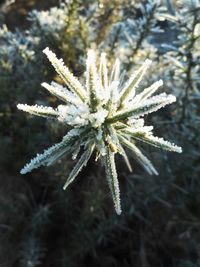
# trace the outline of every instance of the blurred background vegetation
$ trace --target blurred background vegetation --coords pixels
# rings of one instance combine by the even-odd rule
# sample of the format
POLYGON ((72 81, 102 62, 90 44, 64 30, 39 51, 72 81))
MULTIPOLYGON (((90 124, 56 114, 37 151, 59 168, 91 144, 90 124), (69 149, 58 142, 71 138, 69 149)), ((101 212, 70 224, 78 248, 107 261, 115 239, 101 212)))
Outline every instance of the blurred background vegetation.
POLYGON ((130 267, 200 267, 200 262, 200 119, 199 115, 200 83, 200 0, 108 0, 68 0, 64 1, 54 0, 0 0, 0 7, 0 230, 0 267, 34 267, 38 266, 47 267, 117 266, 130 267), (178 102, 145 119, 154 125, 156 134, 164 137, 183 147, 183 154, 168 153, 144 146, 160 174, 159 176, 148 176, 132 159, 133 173, 129 173, 121 161, 117 163, 122 195, 122 206, 123 212, 120 217, 115 214, 104 176, 104 172, 100 162, 91 161, 76 181, 66 192, 61 189, 74 161, 66 157, 50 168, 41 168, 25 176, 20 175, 19 171, 27 161, 37 153, 61 139, 67 130, 57 123, 29 116, 16 109, 16 103, 40 104, 56 106, 59 102, 40 87, 42 81, 59 80, 42 51, 47 45, 62 59, 81 80, 84 72, 86 50, 90 47, 107 51, 110 65, 117 56, 121 61, 123 70, 127 71, 128 75, 147 58, 153 59, 153 65, 142 85, 145 86, 161 78, 164 82, 163 91, 176 95, 178 102))

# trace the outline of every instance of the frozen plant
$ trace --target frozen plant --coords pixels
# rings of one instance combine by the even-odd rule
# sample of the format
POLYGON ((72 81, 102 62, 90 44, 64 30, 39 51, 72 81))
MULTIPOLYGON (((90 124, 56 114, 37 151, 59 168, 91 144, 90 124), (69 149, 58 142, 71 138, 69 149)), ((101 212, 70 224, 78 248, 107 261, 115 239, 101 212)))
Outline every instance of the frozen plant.
POLYGON ((114 203, 117 214, 121 214, 120 193, 115 162, 115 154, 118 153, 123 157, 131 172, 131 167, 124 148, 127 148, 132 151, 135 158, 144 168, 150 175, 154 174, 158 174, 150 161, 140 150, 136 145, 137 141, 144 142, 156 147, 175 152, 182 152, 181 148, 152 134, 153 126, 144 126, 144 115, 151 113, 167 105, 172 103, 176 100, 175 96, 164 93, 154 96, 152 96, 156 91, 163 84, 162 80, 157 81, 150 86, 146 88, 140 93, 136 93, 136 89, 144 76, 152 61, 147 59, 139 69, 133 73, 123 87, 120 86, 120 63, 117 58, 109 75, 108 76, 107 62, 105 53, 101 53, 98 69, 97 68, 95 51, 89 49, 86 64, 86 83, 84 87, 64 64, 62 59, 58 59, 55 54, 47 48, 43 51, 46 54, 49 60, 66 85, 66 88, 54 82, 50 84, 42 82, 42 86, 57 97, 61 99, 65 104, 59 106, 55 109, 44 106, 21 104, 17 105, 18 109, 25 111, 31 114, 48 118, 57 119, 72 128, 63 138, 61 142, 54 145, 35 157, 21 170, 21 174, 25 174, 42 165, 48 166, 52 164, 66 153, 71 153, 74 160, 80 153, 81 155, 68 177, 63 189, 66 189, 68 185, 72 183, 81 170, 87 163, 94 151, 96 151, 96 159, 102 158, 105 165, 106 175, 114 203))
POLYGON ((59 7, 53 7, 48 10, 44 11, 33 10, 28 16, 28 20, 32 22, 31 34, 34 35, 42 34, 39 32, 42 32, 44 36, 51 35, 56 39, 54 40, 60 40, 60 33, 66 29, 67 22, 68 18, 68 14, 67 9, 64 4, 59 7))

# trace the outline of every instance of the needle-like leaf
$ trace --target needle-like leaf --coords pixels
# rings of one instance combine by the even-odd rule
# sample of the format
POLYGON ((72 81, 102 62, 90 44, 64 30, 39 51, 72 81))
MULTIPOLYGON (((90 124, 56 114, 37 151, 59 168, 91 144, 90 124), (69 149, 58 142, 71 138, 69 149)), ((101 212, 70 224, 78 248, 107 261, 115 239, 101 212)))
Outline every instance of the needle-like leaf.
POLYGON ((139 163, 140 163, 147 172, 151 175, 153 174, 158 175, 158 173, 155 169, 152 164, 146 156, 144 156, 142 152, 131 142, 127 139, 122 136, 119 136, 119 138, 124 146, 125 146, 133 152, 133 155, 138 162, 139 163))
POLYGON ((135 118, 139 118, 141 116, 154 112, 163 107, 176 101, 176 97, 172 95, 160 94, 160 95, 152 97, 153 98, 148 99, 140 104, 137 105, 132 108, 128 109, 126 109, 118 113, 116 113, 116 115, 112 117, 107 119, 107 122, 110 123, 114 123, 118 121, 126 120, 127 118, 131 116, 135 118))
POLYGON ((72 158, 76 159, 83 147, 85 149, 82 155, 76 163, 65 184, 64 189, 71 184, 82 169, 86 165, 94 150, 96 150, 96 160, 103 158, 105 163, 106 175, 108 183, 112 196, 117 214, 121 214, 120 195, 119 186, 115 162, 115 154, 119 153, 124 159, 130 171, 132 170, 128 157, 123 147, 128 148, 133 154, 134 158, 140 163, 149 174, 158 174, 150 161, 137 147, 137 142, 141 141, 162 149, 181 153, 181 148, 162 139, 154 136, 152 132, 153 126, 145 126, 144 115, 155 111, 177 100, 173 95, 162 94, 151 97, 163 83, 161 80, 154 83, 138 94, 136 89, 143 78, 151 62, 150 60, 146 60, 142 66, 132 75, 120 92, 123 70, 120 74, 120 63, 117 58, 112 69, 111 74, 108 74, 107 62, 105 53, 101 53, 99 69, 97 73, 96 58, 96 54, 94 50, 89 50, 86 62, 86 82, 84 86, 79 82, 64 64, 62 60, 57 58, 55 54, 46 48, 44 52, 57 72, 66 84, 68 89, 54 82, 50 85, 42 82, 42 86, 65 103, 60 105, 55 109, 50 107, 34 106, 19 104, 18 108, 31 114, 48 118, 54 118, 71 128, 71 129, 61 142, 45 150, 43 154, 39 154, 26 165, 20 172, 24 174, 42 165, 48 166, 52 164, 66 153, 72 153, 72 158))
POLYGON ((120 63, 119 59, 116 59, 116 60, 113 66, 110 77, 110 84, 113 82, 119 82, 120 78, 120 63))
POLYGON ((35 105, 19 104, 18 103, 17 108, 20 110, 22 110, 33 115, 39 116, 47 118, 54 118, 58 117, 58 112, 52 108, 50 107, 35 105))
POLYGON ((72 183, 84 166, 86 166, 88 161, 90 158, 94 149, 94 144, 90 144, 89 146, 84 152, 74 167, 69 176, 67 179, 67 180, 63 188, 65 190, 68 186, 68 185, 72 183))
POLYGON ((98 82, 99 80, 96 67, 96 60, 95 53, 93 50, 89 50, 88 53, 87 61, 86 78, 86 85, 89 96, 90 105, 90 109, 92 113, 93 113, 97 111, 97 107, 99 103, 99 101, 97 95, 98 86, 100 85, 98 82))
POLYGON ((83 102, 87 101, 86 100, 86 92, 84 88, 81 84, 69 70, 64 64, 63 60, 62 59, 58 59, 55 54, 51 51, 50 51, 48 47, 42 51, 45 53, 49 60, 50 61, 57 72, 66 84, 72 91, 73 92, 78 95, 83 102))
POLYGON ((125 86, 122 91, 121 90, 120 97, 119 108, 121 108, 124 102, 130 98, 130 97, 134 97, 135 93, 135 90, 139 84, 143 77, 149 67, 151 63, 151 60, 147 59, 142 66, 141 66, 139 70, 134 73, 133 74, 125 85, 125 86))
POLYGON ((108 90, 108 71, 107 66, 106 53, 101 53, 100 60, 100 64, 99 73, 100 79, 102 86, 105 90, 108 90))
POLYGON ((114 202, 115 209, 117 214, 120 215, 121 213, 120 194, 119 186, 116 169, 114 158, 114 154, 108 146, 107 151, 105 158, 105 164, 106 176, 110 190, 111 190, 112 197, 114 202))
POLYGON ((41 166, 41 165, 45 166, 44 165, 48 166, 52 164, 55 160, 56 159, 60 158, 63 154, 67 152, 74 143, 77 138, 76 136, 72 136, 69 131, 69 133, 65 136, 64 136, 61 142, 56 144, 45 150, 44 151, 42 154, 37 154, 37 156, 35 158, 31 159, 31 161, 25 165, 23 169, 19 172, 22 174, 24 174, 32 171, 32 170, 37 168, 41 166))
POLYGON ((133 139, 141 141, 149 144, 158 148, 166 150, 180 153, 182 152, 182 148, 177 146, 174 144, 167 141, 162 138, 160 138, 144 132, 140 132, 140 131, 134 133, 127 129, 123 130, 120 131, 123 132, 126 134, 127 134, 133 138, 133 139))
POLYGON ((53 81, 51 85, 45 82, 41 84, 44 88, 48 90, 49 92, 57 97, 63 101, 67 103, 76 104, 74 105, 79 105, 81 101, 80 100, 79 98, 78 98, 71 92, 62 86, 54 82, 53 81))

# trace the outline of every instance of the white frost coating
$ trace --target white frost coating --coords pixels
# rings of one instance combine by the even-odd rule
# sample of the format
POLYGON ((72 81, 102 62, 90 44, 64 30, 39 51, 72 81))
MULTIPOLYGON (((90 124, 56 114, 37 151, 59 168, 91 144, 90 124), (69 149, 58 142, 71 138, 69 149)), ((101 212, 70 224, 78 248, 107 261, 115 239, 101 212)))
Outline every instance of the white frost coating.
POLYGON ((103 122, 104 122, 106 117, 107 117, 108 113, 108 111, 104 109, 102 109, 97 112, 89 115, 89 120, 94 128, 96 128, 100 127, 103 122))
POLYGON ((71 103, 77 105, 81 104, 82 102, 79 98, 67 89, 59 84, 52 82, 50 86, 48 83, 44 82, 44 83, 40 84, 52 94, 59 98, 65 102, 71 103))
POLYGON ((103 133, 101 129, 98 129, 96 136, 96 138, 98 141, 102 140, 103 136, 103 133))
POLYGON ((106 96, 105 91, 103 88, 101 83, 99 79, 97 78, 95 87, 99 89, 96 90, 96 96, 99 102, 100 101, 103 103, 101 104, 106 103, 106 98, 107 100, 106 96))
POLYGON ((70 183, 72 183, 84 166, 86 166, 87 163, 91 156, 94 149, 94 143, 93 145, 89 145, 85 152, 82 155, 74 167, 69 176, 67 179, 67 180, 63 188, 65 190, 70 183))
POLYGON ((101 82, 97 71, 96 62, 96 58, 95 51, 90 49, 88 52, 87 57, 86 66, 86 86, 89 98, 89 103, 90 109, 92 113, 96 112, 97 105, 104 99, 103 94, 102 80, 101 82))
POLYGON ((129 117, 128 122, 129 125, 131 125, 132 129, 135 129, 143 127, 145 122, 143 118, 137 119, 136 119, 133 117, 129 117))
POLYGON ((96 142, 96 146, 99 152, 99 155, 97 155, 96 160, 97 161, 100 156, 105 156, 106 154, 106 148, 103 138, 103 132, 101 128, 97 128, 97 133, 95 135, 96 142))
MULTIPOLYGON (((107 78, 103 76, 106 74, 104 73, 97 72, 96 63, 96 58, 94 53, 92 53, 92 56, 87 60, 88 64, 86 74, 86 85, 88 96, 88 97, 90 100, 90 102, 95 99, 98 103, 101 102, 101 104, 105 104, 108 98, 109 92, 107 86, 107 78)), ((102 67, 105 68, 105 67, 106 66, 102 67)), ((106 70, 103 71, 106 72, 106 70)))
POLYGON ((117 178, 114 156, 117 153, 121 154, 131 172, 131 165, 125 152, 124 147, 128 148, 132 151, 135 158, 149 174, 158 174, 150 161, 137 147, 137 143, 141 141, 158 148, 181 153, 182 149, 174 144, 154 136, 152 132, 154 126, 145 126, 143 116, 155 111, 177 100, 174 96, 164 93, 151 97, 163 83, 161 79, 137 94, 136 89, 144 76, 152 61, 147 59, 141 67, 131 77, 119 93, 120 82, 118 78, 123 76, 120 73, 120 63, 118 59, 115 62, 111 74, 108 73, 105 53, 101 53, 99 70, 97 71, 95 51, 89 49, 86 65, 86 82, 84 86, 79 82, 64 64, 62 59, 57 59, 56 55, 47 48, 44 52, 60 76, 66 84, 67 88, 54 82, 50 84, 42 83, 42 86, 47 89, 50 93, 62 100, 64 104, 58 105, 57 109, 36 105, 32 106, 21 104, 17 105, 18 109, 25 111, 31 114, 49 118, 55 118, 72 129, 63 138, 61 142, 45 150, 42 154, 38 154, 21 170, 21 174, 24 174, 43 165, 48 166, 52 164, 60 158, 66 153, 72 153, 72 159, 78 158, 74 168, 68 178, 64 188, 66 188, 76 177, 81 170, 87 163, 94 149, 96 149, 96 156, 95 160, 104 157, 105 161, 106 173, 107 179, 114 203, 117 214, 121 213, 119 184, 117 178))
POLYGON ((161 94, 148 99, 145 101, 143 102, 142 100, 141 105, 139 102, 138 104, 134 106, 135 111, 136 110, 135 114, 133 114, 134 119, 135 118, 139 118, 139 117, 144 115, 150 113, 154 112, 163 107, 176 101, 176 97, 172 95, 168 95, 164 93, 161 94), (138 113, 137 111, 138 110, 138 113))
POLYGON ((48 47, 43 50, 44 54, 45 53, 49 60, 50 61, 57 72, 66 84, 73 92, 79 96, 82 101, 85 101, 86 99, 86 92, 84 88, 81 84, 74 76, 64 64, 63 60, 62 59, 58 59, 55 54, 51 51, 50 51, 48 47))
POLYGON ((75 137, 76 135, 76 137, 80 136, 80 134, 85 130, 82 128, 74 128, 68 132, 66 136, 67 137, 62 138, 65 140, 65 138, 71 137, 75 137))
POLYGON ((32 171, 32 170, 37 168, 41 166, 42 165, 50 165, 47 163, 55 161, 54 160, 54 158, 58 159, 58 155, 59 157, 62 156, 70 147, 70 142, 74 136, 70 133, 71 131, 65 136, 64 136, 62 141, 45 150, 44 151, 42 154, 37 154, 35 158, 34 158, 22 168, 20 172, 21 174, 25 174, 32 171))
POLYGON ((148 99, 145 101, 134 105, 134 103, 129 102, 124 109, 120 110, 120 112, 116 113, 113 117, 108 119, 107 121, 112 123, 117 121, 121 121, 129 118, 130 117, 137 119, 145 115, 156 111, 163 107, 176 101, 176 97, 172 95, 167 95, 164 93, 159 95, 158 95, 148 99))
POLYGON ((56 117, 58 114, 58 112, 51 107, 49 107, 38 105, 32 105, 22 104, 18 104, 17 107, 18 109, 29 113, 33 115, 48 117, 56 117))
POLYGON ((160 81, 157 81, 154 83, 149 87, 144 89, 140 94, 136 95, 137 96, 133 99, 134 103, 136 103, 140 101, 144 101, 145 100, 155 93, 158 89, 159 88, 163 85, 163 81, 162 80, 158 80, 160 81))
POLYGON ((151 60, 147 59, 146 59, 142 66, 141 66, 139 70, 132 74, 130 78, 127 83, 126 83, 124 88, 122 90, 120 94, 120 101, 121 105, 124 101, 128 101, 131 98, 135 96, 135 90, 138 86, 141 81, 147 70, 150 66, 152 62, 151 60))
POLYGON ((120 215, 122 211, 121 210, 120 195, 119 184, 117 174, 114 157, 114 153, 108 148, 107 147, 107 152, 105 158, 105 162, 106 176, 110 189, 114 203, 115 209, 117 214, 120 215))
POLYGON ((112 81, 112 83, 111 83, 109 88, 110 94, 111 99, 112 97, 111 101, 112 99, 113 104, 116 104, 118 102, 119 98, 119 93, 118 89, 119 85, 119 81, 112 81))
POLYGON ((89 115, 89 110, 87 106, 83 104, 80 104, 79 108, 73 105, 67 105, 69 106, 63 105, 59 105, 57 109, 58 109, 58 115, 59 113, 58 120, 59 120, 73 126, 79 127, 82 126, 87 125, 89 121, 88 119, 89 115))
POLYGON ((100 78, 101 84, 105 91, 106 89, 107 91, 108 83, 108 73, 107 64, 106 57, 106 53, 101 53, 100 60, 99 76, 100 78))
POLYGON ((123 146, 124 145, 132 151, 135 158, 143 167, 151 176, 153 174, 158 175, 158 173, 148 158, 144 155, 143 154, 135 145, 128 140, 122 136, 120 136, 123 146))
POLYGON ((119 81, 120 77, 120 62, 118 58, 117 58, 113 66, 110 77, 110 84, 115 81, 119 81))
POLYGON ((153 135, 149 133, 150 134, 145 134, 144 136, 138 137, 136 136, 135 138, 144 142, 148 143, 153 146, 164 149, 165 150, 171 151, 179 153, 182 153, 182 148, 175 145, 175 144, 158 137, 154 136, 153 135))
POLYGON ((142 127, 134 127, 128 128, 124 131, 127 133, 132 134, 141 133, 145 134, 143 133, 148 133, 152 131, 153 130, 153 126, 144 126, 142 127))

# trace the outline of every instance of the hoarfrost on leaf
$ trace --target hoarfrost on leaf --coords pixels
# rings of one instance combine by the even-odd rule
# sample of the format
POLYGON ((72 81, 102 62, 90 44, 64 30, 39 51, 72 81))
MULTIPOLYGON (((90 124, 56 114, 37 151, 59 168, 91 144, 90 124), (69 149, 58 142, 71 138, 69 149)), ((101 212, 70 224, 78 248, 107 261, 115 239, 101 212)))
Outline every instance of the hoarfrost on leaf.
POLYGON ((44 117, 58 120, 72 128, 63 138, 61 142, 56 144, 34 158, 21 170, 21 174, 24 174, 43 165, 49 166, 67 153, 71 153, 73 159, 77 159, 82 147, 83 152, 69 175, 63 189, 73 182, 81 170, 87 163, 94 151, 96 151, 96 160, 103 157, 105 166, 107 179, 113 200, 115 209, 117 214, 121 214, 120 192, 119 185, 115 163, 115 154, 120 153, 131 172, 132 168, 125 150, 127 148, 132 152, 134 157, 150 175, 158 173, 150 161, 141 151, 137 146, 137 142, 143 142, 162 149, 182 153, 181 148, 161 138, 154 136, 152 132, 154 126, 144 126, 144 115, 154 112, 163 107, 176 101, 175 96, 164 93, 158 95, 152 96, 163 84, 162 80, 157 81, 139 93, 137 89, 151 63, 147 58, 138 71, 133 73, 122 88, 120 84, 120 63, 118 59, 115 62, 110 74, 108 70, 106 54, 101 52, 98 70, 97 63, 96 53, 93 49, 88 51, 86 63, 86 82, 83 86, 79 80, 75 77, 65 65, 62 59, 57 59, 56 55, 47 47, 43 52, 45 53, 55 69, 62 79, 66 86, 66 88, 54 82, 50 84, 42 82, 42 86, 64 102, 55 109, 36 105, 32 106, 21 104, 17 105, 18 109, 25 111, 31 114, 44 117))

